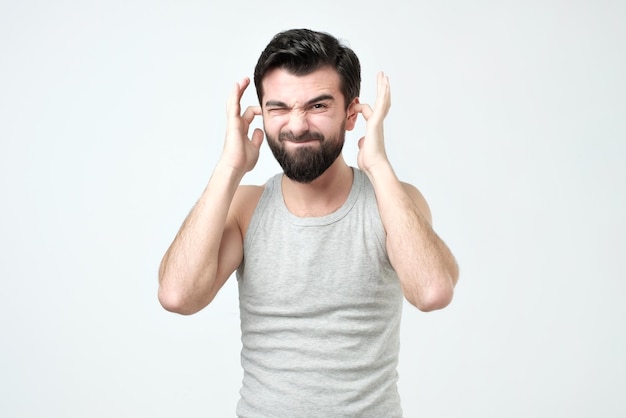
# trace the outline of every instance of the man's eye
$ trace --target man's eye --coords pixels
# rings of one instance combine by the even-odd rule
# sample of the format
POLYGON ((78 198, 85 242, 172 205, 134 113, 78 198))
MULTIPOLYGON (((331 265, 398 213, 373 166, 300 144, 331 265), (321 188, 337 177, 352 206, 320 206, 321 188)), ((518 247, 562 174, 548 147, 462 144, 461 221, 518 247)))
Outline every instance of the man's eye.
POLYGON ((327 107, 327 105, 321 103, 317 103, 313 105, 312 104, 312 109, 316 110, 320 110, 328 108, 327 107))

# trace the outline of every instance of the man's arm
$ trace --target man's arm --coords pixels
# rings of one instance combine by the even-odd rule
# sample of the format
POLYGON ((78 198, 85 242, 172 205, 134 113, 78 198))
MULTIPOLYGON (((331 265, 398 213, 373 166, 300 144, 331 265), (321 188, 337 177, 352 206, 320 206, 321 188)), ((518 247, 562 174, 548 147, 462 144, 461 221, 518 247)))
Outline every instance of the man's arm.
POLYGON ((245 173, 253 168, 258 160, 259 150, 263 137, 263 132, 257 128, 249 140, 247 134, 250 124, 255 116, 260 114, 260 107, 250 107, 241 115, 240 100, 249 82, 247 78, 235 86, 228 102, 227 111, 228 120, 226 138, 222 155, 207 185, 198 201, 191 210, 164 256, 160 265, 158 298, 163 307, 170 311, 183 314, 191 314, 200 310, 210 303, 228 278, 238 266, 243 256, 243 244, 240 223, 240 211, 246 204, 246 189, 238 187, 245 173))
POLYGON ((391 167, 382 165, 371 171, 369 176, 373 183, 383 224, 387 233, 386 246, 391 263, 399 277, 404 294, 407 300, 422 311, 430 311, 443 308, 449 304, 453 296, 453 291, 458 279, 458 266, 450 250, 432 228, 430 211, 426 202, 419 191, 415 187, 398 181, 391 167))
POLYGON ((383 121, 390 107, 390 89, 388 79, 381 71, 378 75, 377 98, 373 109, 363 104, 356 104, 355 110, 363 115, 366 120, 366 134, 359 142, 359 154, 357 158, 359 166, 369 177, 374 187, 380 214, 387 235, 386 244, 391 263, 399 277, 404 294, 407 300, 422 311, 429 311, 443 308, 450 303, 458 277, 458 267, 452 253, 431 227, 431 215, 427 204, 420 192, 414 187, 398 180, 387 158, 384 143, 383 121))

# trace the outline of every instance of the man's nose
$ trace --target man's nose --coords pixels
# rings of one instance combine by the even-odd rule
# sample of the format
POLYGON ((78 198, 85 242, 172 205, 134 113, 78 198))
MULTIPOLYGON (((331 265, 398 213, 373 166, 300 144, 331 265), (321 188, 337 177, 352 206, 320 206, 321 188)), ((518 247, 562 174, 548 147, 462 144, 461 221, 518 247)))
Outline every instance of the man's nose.
POLYGON ((297 136, 304 132, 308 131, 309 127, 308 123, 307 114, 306 112, 297 110, 295 110, 290 113, 288 128, 295 136, 297 136))

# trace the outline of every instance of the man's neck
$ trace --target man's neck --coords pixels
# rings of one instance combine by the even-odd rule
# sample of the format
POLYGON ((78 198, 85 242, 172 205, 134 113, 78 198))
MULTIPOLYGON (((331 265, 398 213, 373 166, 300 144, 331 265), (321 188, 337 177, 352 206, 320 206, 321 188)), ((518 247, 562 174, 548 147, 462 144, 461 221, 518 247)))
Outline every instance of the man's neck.
POLYGON ((312 182, 307 184, 294 181, 283 175, 281 183, 284 201, 289 211, 297 216, 304 217, 318 217, 327 215, 334 212, 344 204, 350 192, 353 181, 353 175, 352 168, 348 166, 342 156, 340 155, 330 167, 319 177, 312 182))

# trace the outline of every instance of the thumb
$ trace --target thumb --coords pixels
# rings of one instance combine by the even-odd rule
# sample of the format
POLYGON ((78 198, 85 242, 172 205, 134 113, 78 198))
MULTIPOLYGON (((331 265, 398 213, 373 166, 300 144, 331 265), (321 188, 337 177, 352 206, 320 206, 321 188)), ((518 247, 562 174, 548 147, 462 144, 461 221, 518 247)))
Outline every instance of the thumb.
POLYGON ((264 137, 264 133, 262 129, 258 128, 256 128, 253 132, 251 140, 252 144, 258 149, 261 145, 264 137))

